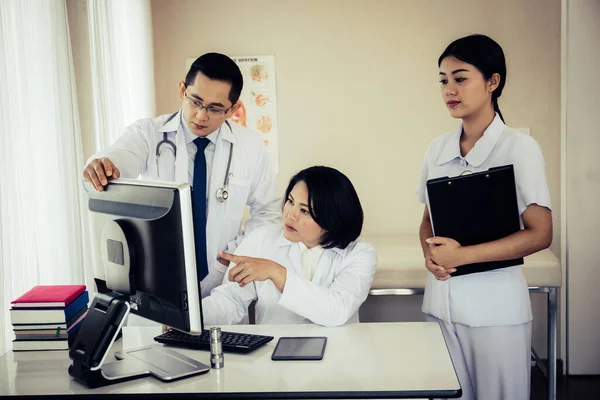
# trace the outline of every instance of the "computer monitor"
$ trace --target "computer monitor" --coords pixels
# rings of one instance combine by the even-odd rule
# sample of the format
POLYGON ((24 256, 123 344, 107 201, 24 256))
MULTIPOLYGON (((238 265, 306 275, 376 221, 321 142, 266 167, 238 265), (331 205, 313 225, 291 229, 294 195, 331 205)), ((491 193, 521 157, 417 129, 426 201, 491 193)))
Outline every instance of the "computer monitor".
POLYGON ((88 204, 91 228, 92 255, 94 267, 94 278, 106 281, 107 288, 118 293, 128 296, 132 312, 140 316, 191 334, 200 334, 203 330, 200 289, 197 274, 191 193, 189 184, 179 183, 118 179, 109 182, 104 191, 88 190, 88 204))

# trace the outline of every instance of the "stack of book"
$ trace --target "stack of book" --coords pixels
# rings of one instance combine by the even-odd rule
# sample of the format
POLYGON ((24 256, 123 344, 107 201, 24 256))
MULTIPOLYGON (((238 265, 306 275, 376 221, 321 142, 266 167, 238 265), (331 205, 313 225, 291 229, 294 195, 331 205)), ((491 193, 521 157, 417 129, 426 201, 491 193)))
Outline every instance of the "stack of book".
POLYGON ((85 285, 48 285, 44 286, 36 286, 18 298, 11 302, 10 316, 15 335, 13 343, 13 351, 42 350, 68 350, 79 328, 87 313, 89 296, 85 285))

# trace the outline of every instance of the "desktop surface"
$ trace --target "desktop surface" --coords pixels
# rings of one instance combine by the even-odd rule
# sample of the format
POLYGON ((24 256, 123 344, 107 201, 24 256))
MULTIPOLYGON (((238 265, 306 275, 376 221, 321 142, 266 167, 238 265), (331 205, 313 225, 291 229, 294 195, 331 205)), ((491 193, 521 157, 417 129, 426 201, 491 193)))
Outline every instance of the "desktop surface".
MULTIPOLYGON (((177 397, 188 392, 199 398, 231 398, 235 397, 254 398, 432 398, 450 398, 460 396, 460 387, 439 326, 434 323, 419 322, 415 323, 360 323, 331 328, 314 325, 255 325, 221 326, 223 330, 275 336, 275 340, 248 354, 225 354, 225 367, 220 370, 211 370, 206 374, 167 383, 149 377, 90 390, 71 378, 66 371, 70 363, 67 352, 9 352, 0 358, 0 395, 40 395, 89 394, 158 395, 162 397, 177 397), (321 361, 272 361, 271 356, 278 338, 283 336, 327 336, 327 347, 321 361)), ((117 351, 156 343, 153 339, 160 331, 160 327, 128 327, 123 329, 123 338, 112 347, 110 358, 117 351)), ((208 351, 172 348, 178 352, 210 366, 208 351)))

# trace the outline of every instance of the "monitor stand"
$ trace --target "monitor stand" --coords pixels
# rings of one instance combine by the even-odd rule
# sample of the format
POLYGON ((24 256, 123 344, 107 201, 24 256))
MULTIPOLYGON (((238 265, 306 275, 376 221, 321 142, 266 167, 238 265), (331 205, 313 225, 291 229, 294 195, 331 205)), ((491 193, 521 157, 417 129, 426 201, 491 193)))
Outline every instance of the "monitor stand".
POLYGON ((115 353, 115 357, 120 360, 107 363, 104 362, 130 310, 126 297, 114 292, 96 295, 69 352, 69 356, 73 361, 68 371, 71 376, 88 387, 93 388, 131 380, 150 375, 164 381, 169 381, 208 372, 209 367, 195 360, 160 345, 152 345, 123 351, 115 353))

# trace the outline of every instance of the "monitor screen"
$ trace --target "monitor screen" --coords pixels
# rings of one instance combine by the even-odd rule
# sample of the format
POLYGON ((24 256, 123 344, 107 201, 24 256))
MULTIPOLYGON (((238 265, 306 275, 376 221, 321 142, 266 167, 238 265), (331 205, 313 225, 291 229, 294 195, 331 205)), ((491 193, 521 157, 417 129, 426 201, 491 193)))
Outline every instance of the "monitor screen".
POLYGON ((88 190, 88 207, 90 214, 90 223, 94 277, 105 281, 108 289, 128 296, 132 313, 192 334, 199 334, 203 330, 200 301, 200 286, 197 278, 191 191, 189 184, 120 179, 110 182, 102 193, 92 189, 88 190))

